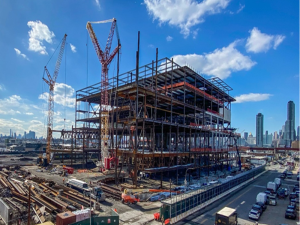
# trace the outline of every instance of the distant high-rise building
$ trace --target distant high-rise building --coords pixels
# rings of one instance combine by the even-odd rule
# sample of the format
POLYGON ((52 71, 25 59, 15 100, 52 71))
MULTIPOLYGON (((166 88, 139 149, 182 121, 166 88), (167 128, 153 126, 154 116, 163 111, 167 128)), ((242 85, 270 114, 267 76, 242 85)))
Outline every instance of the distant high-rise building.
POLYGON ((284 137, 285 143, 286 146, 289 147, 291 146, 292 141, 294 141, 296 137, 295 132, 295 105, 293 101, 289 101, 287 105, 287 119, 285 123, 284 137))
POLYGON ((247 142, 249 145, 255 145, 256 143, 256 138, 254 137, 253 136, 251 132, 250 132, 248 137, 247 142))
POLYGON ((26 139, 26 131, 24 131, 24 137, 22 138, 26 139))
POLYGON ((261 147, 263 146, 263 115, 262 113, 258 113, 256 116, 256 146, 261 147))
POLYGON ((300 126, 298 126, 297 129, 297 140, 300 140, 300 126))
POLYGON ((35 132, 30 130, 28 134, 26 134, 26 138, 29 139, 35 139, 35 132))
POLYGON ((274 138, 272 139, 277 140, 278 138, 278 134, 276 130, 274 133, 274 138))
POLYGON ((244 132, 244 139, 247 140, 248 138, 248 132, 244 132))
POLYGON ((12 132, 10 128, 10 137, 12 137, 12 132))
POLYGON ((279 130, 279 135, 281 138, 282 134, 282 130, 279 130))

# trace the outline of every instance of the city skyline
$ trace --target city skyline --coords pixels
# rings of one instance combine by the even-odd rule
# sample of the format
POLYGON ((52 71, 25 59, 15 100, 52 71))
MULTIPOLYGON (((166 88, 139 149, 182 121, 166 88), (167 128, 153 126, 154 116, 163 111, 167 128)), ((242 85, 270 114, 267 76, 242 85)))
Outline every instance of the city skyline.
MULTIPOLYGON (((233 89, 230 93, 237 101, 231 105, 232 127, 238 128, 237 132, 247 131, 255 134, 255 115, 260 112, 265 116, 264 126, 272 133, 284 124, 286 113, 283 109, 288 101, 299 102, 299 91, 298 48, 299 44, 298 13, 299 3, 295 1, 254 1, 207 0, 207 5, 200 1, 180 1, 181 6, 175 7, 178 2, 174 0, 165 5, 163 1, 101 1, 98 6, 94 0, 72 4, 55 0, 43 2, 36 1, 23 3, 23 7, 10 1, 4 0, 0 4, 0 28, 3 32, 0 38, 0 45, 3 56, 0 65, 2 72, 0 76, 0 133, 9 134, 9 128, 21 134, 25 130, 35 130, 38 136, 46 136, 47 118, 47 97, 48 87, 42 79, 44 66, 46 65, 52 75, 58 53, 53 54, 64 34, 68 34, 65 54, 57 80, 54 98, 55 102, 53 124, 55 130, 70 129, 75 120, 75 92, 87 86, 100 82, 101 66, 91 42, 87 37, 86 21, 98 21, 116 18, 122 46, 120 65, 120 74, 135 68, 135 53, 137 46, 137 31, 141 33, 140 48, 140 66, 155 60, 156 47, 158 50, 158 58, 173 58, 176 63, 189 66, 206 78, 219 77, 233 89), (10 26, 5 26, 5 21, 10 21, 10 26), (184 15, 179 18, 177 10, 184 15), (196 7, 204 10, 192 10, 196 7), (162 7, 167 14, 162 13, 162 7), (57 19, 53 21, 53 14, 57 19), (11 66, 12 61, 15 66, 11 66)), ((105 46, 109 27, 107 23, 95 27, 100 46, 105 46)), ((112 61, 109 77, 116 76, 116 61, 112 61)), ((299 110, 296 106, 295 120, 297 126, 299 123, 299 110)), ((117 40, 113 38, 113 47, 117 40)))

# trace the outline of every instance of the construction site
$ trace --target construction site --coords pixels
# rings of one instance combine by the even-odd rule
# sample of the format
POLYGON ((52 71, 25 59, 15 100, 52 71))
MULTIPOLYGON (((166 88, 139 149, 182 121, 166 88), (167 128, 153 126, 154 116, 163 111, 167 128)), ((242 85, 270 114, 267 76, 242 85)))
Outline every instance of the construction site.
MULTIPOLYGON (((87 221, 94 216, 93 223, 106 224, 145 224, 153 219, 153 213, 158 212, 162 204, 160 201, 188 190, 187 186, 194 185, 194 189, 216 184, 221 179, 238 174, 245 169, 241 161, 238 148, 240 135, 231 125, 231 103, 235 101, 231 94, 232 88, 218 77, 207 79, 188 66, 179 66, 173 59, 165 58, 159 59, 157 49, 152 61, 145 65, 140 65, 140 32, 137 37, 136 61, 132 63, 132 71, 121 73, 119 61, 121 46, 117 30, 116 19, 94 23, 110 22, 111 26, 105 49, 101 49, 91 22, 88 22, 86 27, 97 56, 102 67, 100 82, 76 91, 75 116, 75 125, 71 129, 53 130, 54 99, 53 92, 63 54, 67 35, 63 38, 54 72, 52 77, 46 66, 44 80, 49 86, 47 135, 47 149, 44 156, 40 155, 31 166, 3 166, 0 175, 2 219, 3 224, 39 224, 48 221, 58 224, 77 224, 81 221, 87 221), (105 199, 100 201, 97 196, 93 198, 84 191, 74 189, 68 181, 73 179, 79 180, 87 184, 93 190, 98 187, 105 199), (114 58, 117 62, 117 76, 109 76, 109 66, 114 58), (63 143, 71 143, 67 145, 53 145, 52 137, 55 132, 59 135, 63 143), (110 52, 114 33, 118 41, 117 46, 110 52)), ((269 153, 275 152, 269 149, 269 153)))

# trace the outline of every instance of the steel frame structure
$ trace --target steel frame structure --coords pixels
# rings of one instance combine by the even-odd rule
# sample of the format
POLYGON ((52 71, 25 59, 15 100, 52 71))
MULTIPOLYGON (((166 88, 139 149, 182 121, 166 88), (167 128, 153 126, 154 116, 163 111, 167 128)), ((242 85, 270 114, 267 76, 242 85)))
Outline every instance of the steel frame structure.
MULTIPOLYGON (((235 160, 233 154, 236 150, 227 146, 234 143, 227 128, 230 127, 231 121, 230 117, 231 103, 236 100, 228 94, 233 89, 219 79, 211 81, 206 79, 187 66, 180 66, 168 58, 158 60, 156 56, 156 60, 148 64, 115 77, 108 79, 107 87, 110 110, 109 111, 109 138, 108 143, 110 156, 118 156, 121 166, 126 165, 133 179, 133 184, 136 185, 138 171, 143 171, 151 173, 161 173, 161 181, 164 172, 176 171, 188 168, 197 168, 199 172, 203 168, 210 168, 214 166, 228 165, 229 161, 235 160)), ((98 153, 100 159, 101 151, 101 113, 97 111, 102 95, 101 82, 76 91, 75 124, 72 132, 75 137, 75 148, 80 147, 85 154, 91 152, 98 153)), ((70 136, 70 132, 64 131, 64 135, 70 136)), ((234 135, 240 138, 240 133, 234 135)))

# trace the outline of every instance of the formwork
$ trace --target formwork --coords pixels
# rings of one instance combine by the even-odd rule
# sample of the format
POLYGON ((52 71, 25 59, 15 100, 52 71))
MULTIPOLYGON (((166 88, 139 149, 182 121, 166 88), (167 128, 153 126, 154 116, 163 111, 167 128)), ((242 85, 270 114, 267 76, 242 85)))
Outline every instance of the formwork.
MULTIPOLYGON (((107 144, 109 148, 110 156, 118 158, 120 166, 126 165, 135 183, 139 171, 151 173, 160 173, 190 168, 200 170, 204 168, 227 166, 229 161, 234 159, 230 152, 235 150, 227 146, 233 144, 233 138, 240 138, 239 134, 230 134, 231 114, 231 103, 236 100, 230 96, 231 87, 219 78, 206 79, 188 66, 180 66, 170 59, 163 58, 109 79, 108 83, 109 105, 104 107, 109 110, 109 138, 107 144)), ((85 154, 87 159, 88 154, 98 154, 99 161, 101 156, 101 116, 104 116, 101 112, 101 83, 98 83, 76 91, 75 127, 68 131, 61 131, 62 137, 75 139, 71 149, 80 150, 85 154)))

